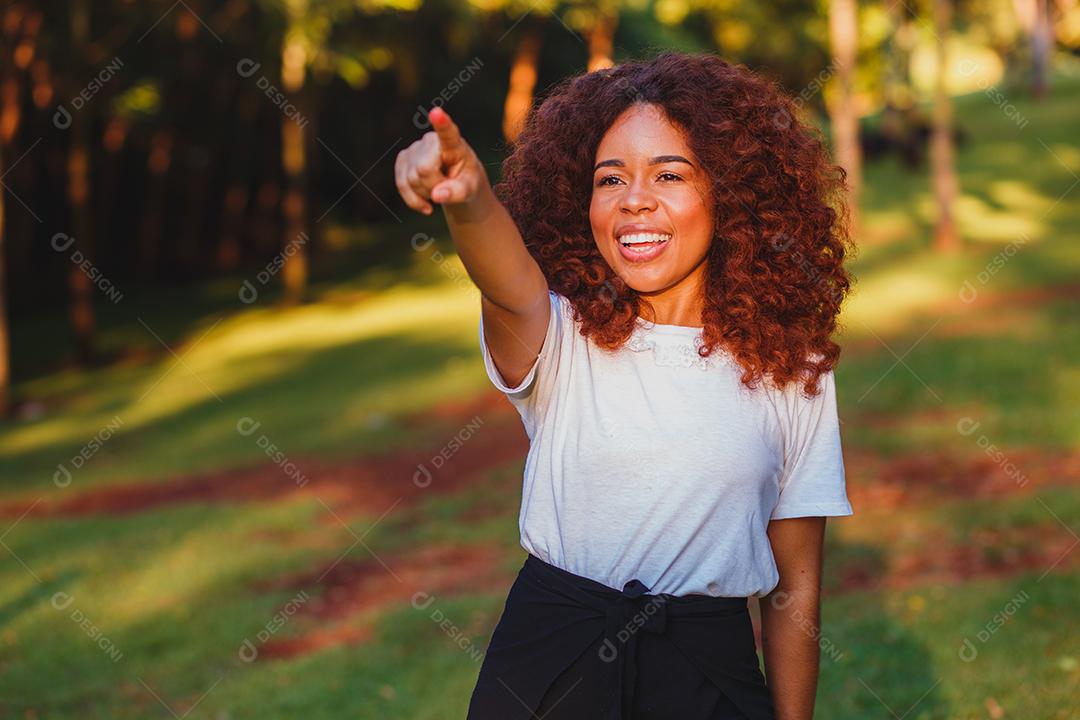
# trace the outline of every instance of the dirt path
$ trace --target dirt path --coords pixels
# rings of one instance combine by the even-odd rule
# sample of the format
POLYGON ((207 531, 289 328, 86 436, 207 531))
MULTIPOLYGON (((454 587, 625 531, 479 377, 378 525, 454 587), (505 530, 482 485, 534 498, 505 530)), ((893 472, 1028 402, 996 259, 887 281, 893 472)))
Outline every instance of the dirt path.
POLYGON ((253 589, 259 591, 276 590, 303 591, 310 599, 303 602, 293 616, 312 629, 269 640, 259 649, 259 659, 286 658, 341 645, 361 643, 369 639, 382 611, 410 607, 432 619, 433 624, 447 623, 466 635, 483 634, 490 630, 491 618, 450 617, 439 603, 443 597, 458 594, 506 594, 514 577, 501 568, 505 558, 502 549, 491 546, 442 546, 417 547, 402 553, 359 560, 347 559, 296 575, 254 584, 253 589))
POLYGON ((434 459, 444 448, 413 449, 366 456, 351 462, 332 464, 313 458, 293 458, 293 463, 302 468, 306 481, 300 485, 284 471, 271 463, 198 475, 176 477, 157 482, 128 483, 89 489, 55 501, 22 502, 0 505, 0 518, 27 517, 69 517, 89 515, 125 515, 187 502, 265 502, 316 496, 341 513, 380 513, 400 499, 406 504, 430 493, 451 494, 482 480, 485 472, 525 458, 529 443, 516 413, 500 394, 487 394, 473 402, 448 404, 421 418, 406 419, 405 424, 412 427, 434 420, 451 421, 446 442, 477 415, 484 421, 454 452, 446 455, 443 462, 434 459))

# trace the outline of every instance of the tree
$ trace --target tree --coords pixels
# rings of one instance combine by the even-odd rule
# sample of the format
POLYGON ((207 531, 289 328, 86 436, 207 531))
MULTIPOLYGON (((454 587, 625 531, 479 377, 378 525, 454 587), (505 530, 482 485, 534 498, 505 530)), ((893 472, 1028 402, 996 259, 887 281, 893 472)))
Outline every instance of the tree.
POLYGON ((952 9, 950 0, 933 0, 932 8, 936 42, 936 72, 931 139, 931 166, 933 191, 938 208, 938 216, 934 232, 934 248, 940 252, 952 252, 959 249, 960 243, 954 219, 955 200, 958 193, 958 181, 955 166, 955 152, 953 136, 953 108, 946 82, 947 74, 947 40, 950 30, 952 9))
POLYGON ((831 0, 829 11, 830 38, 836 75, 836 94, 830 108, 832 132, 836 159, 846 172, 849 191, 848 199, 853 236, 857 236, 861 182, 861 154, 859 142, 859 125, 853 90, 857 49, 857 11, 855 0, 831 0))

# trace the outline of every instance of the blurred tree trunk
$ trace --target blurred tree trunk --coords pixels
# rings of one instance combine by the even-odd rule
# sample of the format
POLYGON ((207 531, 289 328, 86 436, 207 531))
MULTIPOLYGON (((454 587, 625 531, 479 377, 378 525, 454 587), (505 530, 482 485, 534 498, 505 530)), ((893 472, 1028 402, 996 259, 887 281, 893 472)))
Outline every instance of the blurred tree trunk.
POLYGON ((859 123, 855 105, 853 87, 857 48, 857 8, 855 0, 831 0, 829 12, 830 39, 837 80, 837 91, 830 111, 836 160, 846 171, 849 190, 848 199, 853 237, 858 237, 861 184, 861 154, 859 142, 859 123))
POLYGON ((931 166, 933 191, 938 207, 938 217, 934 232, 934 248, 939 252, 952 252, 959 249, 959 239, 954 218, 955 200, 958 193, 958 183, 955 165, 955 152, 953 136, 952 105, 946 82, 948 70, 947 59, 947 39, 950 33, 952 8, 950 0, 933 0, 933 17, 936 40, 936 73, 931 141, 931 166))
POLYGON ((116 225, 117 192, 123 172, 121 165, 122 152, 130 129, 128 121, 121 115, 115 114, 106 121, 101 137, 101 144, 104 151, 100 173, 100 178, 95 195, 97 200, 99 227, 115 231, 116 225))
MULTIPOLYGON (((20 124, 19 88, 13 60, 13 49, 16 40, 15 32, 18 22, 19 9, 14 5, 7 8, 2 19, 3 40, 0 44, 0 111, 0 177, 4 172, 5 153, 16 133, 20 124)), ((10 399, 9 395, 10 377, 8 322, 6 306, 7 288, 7 276, 6 265, 8 229, 5 213, 5 190, 0 187, 0 416, 6 417, 9 411, 10 399)))
POLYGON ((533 101, 533 93, 538 76, 537 67, 542 43, 543 25, 541 20, 537 20, 530 17, 526 21, 521 37, 516 48, 510 71, 510 82, 504 105, 503 134, 508 142, 513 142, 523 129, 525 120, 533 101))
MULTIPOLYGON (((185 197, 179 236, 179 263, 195 277, 208 270, 207 254, 204 232, 211 180, 211 167, 223 133, 224 122, 209 123, 209 128, 186 139, 186 152, 180 154, 186 160, 184 170, 185 197)), ((208 77, 204 57, 192 44, 186 44, 183 53, 183 74, 188 80, 184 84, 189 88, 208 83, 208 77)), ((219 73, 214 86, 209 93, 197 97, 209 98, 214 107, 224 107, 239 76, 235 73, 219 73)))
POLYGON ((598 10, 588 33, 589 57, 587 69, 591 72, 597 70, 613 67, 613 41, 619 18, 617 12, 609 13, 598 10))
POLYGON ((243 221, 250 194, 250 180, 249 171, 253 148, 257 142, 253 130, 258 114, 258 97, 243 88, 237 100, 236 118, 233 124, 233 137, 229 150, 227 182, 221 221, 220 240, 215 257, 215 269, 222 272, 234 271, 239 265, 242 257, 241 239, 243 231, 243 221))
POLYGON ((1038 99, 1044 98, 1048 90, 1048 75, 1054 38, 1051 11, 1049 0, 1013 0, 1013 6, 1016 19, 1027 42, 1031 65, 1030 88, 1032 96, 1038 99))
POLYGON ((143 210, 136 261, 136 271, 139 283, 148 285, 154 281, 157 259, 157 255, 168 197, 168 173, 172 164, 173 134, 171 128, 165 127, 157 130, 151 135, 149 153, 147 159, 147 180, 143 204, 143 210))
POLYGON ((283 90, 299 112, 297 119, 281 116, 282 128, 282 163, 284 174, 284 193, 282 203, 285 222, 284 231, 282 276, 284 287, 284 303, 291 306, 304 300, 308 275, 307 256, 307 193, 308 189, 307 158, 308 149, 305 137, 304 122, 308 116, 305 98, 305 75, 308 57, 305 44, 300 34, 293 30, 287 31, 282 45, 281 68, 283 90))
MULTIPOLYGON (((90 169, 89 134, 84 112, 72 112, 67 164, 67 198, 71 213, 73 242, 71 247, 85 258, 93 262, 92 226, 89 205, 90 169)), ((70 319, 76 342, 76 357, 80 364, 89 364, 94 354, 95 313, 94 308, 94 287, 89 275, 73 260, 68 271, 70 300, 70 319)), ((68 74, 68 78, 74 80, 85 76, 80 71, 86 64, 90 20, 88 0, 73 0, 70 6, 72 52, 77 59, 76 66, 68 74)))
POLYGON ((1032 56, 1032 95, 1037 99, 1042 99, 1048 94, 1048 80, 1053 42, 1053 31, 1049 4, 1049 0, 1034 0, 1035 6, 1035 21, 1031 38, 1032 56))
MULTIPOLYGON (((10 380, 9 342, 8 331, 8 320, 6 304, 7 291, 5 257, 6 253, 6 234, 4 198, 4 191, 0 188, 0 417, 6 417, 10 409, 10 398, 9 394, 10 380)), ((3 156, 5 143, 0 141, 0 175, 4 167, 3 156)))
POLYGON ((887 0, 886 5, 892 31, 890 40, 885 81, 885 101, 897 108, 906 108, 913 104, 914 98, 911 81, 910 68, 914 41, 915 29, 911 21, 906 0, 887 0))

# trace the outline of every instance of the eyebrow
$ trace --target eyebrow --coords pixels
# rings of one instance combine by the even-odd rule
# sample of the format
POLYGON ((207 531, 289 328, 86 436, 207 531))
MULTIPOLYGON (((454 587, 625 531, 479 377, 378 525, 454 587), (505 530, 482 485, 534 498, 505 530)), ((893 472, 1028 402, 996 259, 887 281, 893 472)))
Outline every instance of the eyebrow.
MULTIPOLYGON (((687 159, 678 155, 664 155, 650 158, 649 163, 653 165, 676 162, 681 162, 689 165, 693 168, 693 164, 687 159)), ((594 172, 603 167, 625 167, 625 163, 620 159, 610 159, 598 162, 594 168, 594 172)))

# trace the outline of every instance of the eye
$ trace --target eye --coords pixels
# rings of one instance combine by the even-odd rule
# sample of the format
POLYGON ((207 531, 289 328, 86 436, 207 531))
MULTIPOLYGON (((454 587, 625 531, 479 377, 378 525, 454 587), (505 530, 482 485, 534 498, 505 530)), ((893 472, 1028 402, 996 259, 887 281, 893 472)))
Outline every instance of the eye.
POLYGON ((607 182, 609 180, 620 180, 617 176, 613 175, 609 175, 601 178, 596 182, 597 186, 602 186, 612 184, 607 182))
POLYGON ((657 177, 662 178, 666 177, 671 178, 677 181, 683 179, 675 173, 669 172, 663 172, 657 177))

